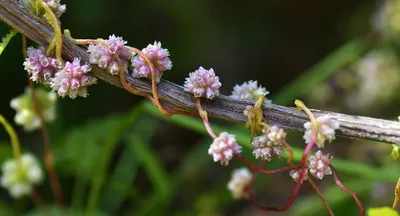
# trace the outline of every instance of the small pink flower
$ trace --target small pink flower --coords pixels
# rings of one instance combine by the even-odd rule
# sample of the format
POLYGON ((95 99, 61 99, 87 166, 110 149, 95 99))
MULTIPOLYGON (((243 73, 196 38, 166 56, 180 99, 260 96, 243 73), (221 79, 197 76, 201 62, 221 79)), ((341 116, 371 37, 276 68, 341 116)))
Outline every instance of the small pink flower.
POLYGON ((192 93, 196 98, 200 97, 204 97, 209 99, 213 99, 214 97, 219 95, 219 88, 221 87, 221 83, 219 81, 219 77, 215 75, 214 71, 212 68, 209 70, 204 69, 203 67, 199 67, 199 69, 194 72, 189 73, 189 77, 187 78, 186 79, 184 85, 185 91, 192 93))
POLYGON ((87 92, 87 87, 91 85, 96 83, 96 78, 88 74, 91 68, 88 64, 80 65, 80 58, 74 58, 73 62, 67 62, 65 66, 61 71, 57 72, 51 82, 51 88, 58 93, 59 96, 64 97, 67 95, 73 99, 77 96, 87 97, 88 93, 87 92))
MULTIPOLYGON (((157 83, 160 81, 164 71, 171 70, 172 66, 172 62, 169 58, 169 50, 161 48, 161 42, 156 42, 155 40, 154 44, 150 44, 145 48, 142 51, 153 64, 155 68, 156 78, 157 83)), ((146 78, 151 79, 151 71, 149 66, 143 58, 137 55, 136 55, 131 58, 133 69, 132 76, 138 78, 146 78)))
POLYGON ((30 75, 31 80, 35 81, 36 82, 42 82, 46 85, 49 85, 51 79, 54 75, 54 74, 57 70, 61 69, 61 63, 55 58, 50 57, 46 56, 44 47, 35 48, 31 47, 29 47, 27 51, 28 56, 25 60, 23 64, 25 69, 30 75))
POLYGON ((270 93, 263 87, 258 85, 257 81, 253 81, 251 80, 249 81, 244 83, 240 85, 236 85, 234 88, 230 97, 237 99, 252 100, 256 101, 259 97, 260 96, 264 95, 265 96, 270 93))
POLYGON ((327 155, 323 155, 321 151, 317 151, 315 155, 310 157, 309 160, 309 172, 314 176, 319 179, 321 179, 325 176, 323 175, 332 175, 332 172, 329 166, 333 157, 328 154, 327 155))
POLYGON ((110 74, 117 75, 120 70, 120 66, 114 56, 114 55, 118 55, 122 63, 122 68, 125 68, 127 64, 127 60, 131 55, 128 49, 127 50, 124 46, 127 42, 122 39, 122 37, 116 37, 115 35, 111 35, 108 40, 102 41, 102 43, 94 45, 89 45, 88 50, 87 50, 90 54, 90 64, 97 64, 101 68, 107 70, 110 74))
POLYGON ((268 129, 266 133, 261 136, 259 136, 255 137, 251 144, 254 146, 253 154, 257 159, 261 157, 262 159, 270 161, 273 156, 278 157, 280 157, 284 155, 282 139, 286 138, 286 133, 281 129, 275 126, 271 127, 273 128, 268 129))
MULTIPOLYGON (((296 182, 298 182, 300 175, 300 171, 302 170, 298 169, 300 170, 291 170, 289 173, 290 177, 292 177, 292 179, 296 182)), ((307 180, 307 174, 308 172, 306 168, 305 173, 301 182, 301 183, 305 180, 307 180)))
POLYGON ((216 138, 215 138, 208 151, 209 155, 213 157, 214 162, 216 162, 220 161, 221 165, 222 165, 226 166, 232 158, 234 154, 242 152, 241 151, 241 146, 236 142, 235 135, 228 134, 227 132, 223 132, 216 138))

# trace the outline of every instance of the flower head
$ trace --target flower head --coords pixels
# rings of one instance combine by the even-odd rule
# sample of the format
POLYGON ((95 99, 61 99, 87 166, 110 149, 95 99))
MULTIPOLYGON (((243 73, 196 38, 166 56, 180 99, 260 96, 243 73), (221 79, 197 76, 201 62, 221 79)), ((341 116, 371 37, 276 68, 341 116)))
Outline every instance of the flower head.
MULTIPOLYGON (((296 182, 298 181, 300 176, 300 171, 302 170, 291 170, 289 173, 290 177, 292 177, 292 179, 296 182)), ((308 172, 306 168, 305 173, 302 179, 301 183, 305 180, 307 180, 307 174, 308 172)))
POLYGON ((216 96, 219 96, 219 88, 221 87, 221 83, 219 81, 219 77, 215 75, 214 71, 212 68, 209 70, 204 69, 203 67, 199 67, 199 69, 193 72, 189 73, 189 76, 190 77, 186 78, 184 85, 185 91, 192 93, 196 98, 203 97, 210 99, 212 99, 216 96))
POLYGON ((32 192, 32 187, 42 182, 43 178, 43 173, 36 159, 33 155, 29 154, 25 154, 20 157, 19 162, 15 159, 11 159, 4 162, 2 168, 3 175, 1 177, 1 186, 9 190, 10 195, 15 198, 17 198, 28 195, 32 192))
POLYGON ((253 81, 251 80, 249 81, 244 83, 240 85, 236 85, 234 88, 230 97, 237 99, 252 100, 256 101, 260 96, 265 96, 270 93, 263 87, 258 85, 257 81, 253 81))
MULTIPOLYGON (((41 126, 41 122, 40 118, 35 109, 32 99, 32 94, 30 88, 26 88, 24 94, 12 99, 10 103, 11 108, 15 109, 17 113, 14 118, 17 125, 23 126, 26 131, 31 131, 36 129, 41 126)), ((53 92, 48 92, 39 88, 35 90, 36 99, 37 97, 38 106, 43 117, 44 121, 49 122, 53 121, 56 117, 55 106, 57 99, 57 95, 53 92)))
POLYGON ((228 184, 228 188, 231 192, 233 197, 236 199, 243 198, 241 197, 246 197, 246 193, 245 189, 251 184, 253 177, 252 173, 246 168, 241 168, 233 171, 231 179, 228 184))
POLYGON ((304 125, 305 129, 306 129, 305 133, 303 137, 306 143, 310 142, 311 138, 312 138, 313 130, 316 130, 317 132, 316 140, 315 141, 318 147, 322 148, 327 139, 329 143, 335 139, 335 130, 339 128, 340 125, 338 121, 329 117, 330 116, 321 116, 317 118, 316 119, 316 123, 315 127, 311 122, 306 122, 304 125))
POLYGON ((57 72, 51 82, 51 88, 55 91, 57 91, 58 95, 62 97, 68 96, 73 99, 77 96, 87 97, 88 93, 87 92, 87 87, 91 85, 96 83, 96 78, 88 74, 91 68, 88 64, 80 65, 80 59, 74 58, 73 62, 67 62, 65 66, 61 71, 57 72))
MULTIPOLYGON (((66 5, 61 5, 60 0, 43 0, 44 3, 48 5, 48 6, 58 18, 59 17, 66 11, 66 5)), ((19 0, 19 2, 25 6, 30 8, 36 12, 41 16, 44 16, 45 12, 45 10, 41 8, 37 11, 33 9, 35 8, 31 6, 31 1, 29 0, 19 0)), ((35 2, 34 0, 33 3, 35 2)))
POLYGON ((209 155, 213 157, 214 162, 216 162, 220 161, 221 165, 222 165, 226 166, 232 158, 234 154, 242 152, 241 151, 241 146, 236 142, 235 135, 228 134, 227 132, 223 132, 216 138, 215 138, 208 151, 209 155))
POLYGON ((317 151, 315 155, 310 157, 309 160, 309 172, 314 176, 319 179, 321 179, 325 176, 323 175, 330 175, 333 173, 332 172, 329 166, 333 157, 328 154, 327 155, 323 155, 321 151, 317 151))
MULTIPOLYGON (((172 62, 169 58, 169 50, 161 48, 161 42, 156 42, 155 40, 154 44, 150 44, 145 48, 142 51, 152 63, 153 63, 156 75, 156 81, 158 82, 160 81, 164 71, 171 70, 172 66, 172 62)), ((132 76, 138 78, 147 78, 151 79, 151 71, 149 66, 143 58, 137 55, 136 55, 131 58, 133 69, 132 76)))
POLYGON ((40 46, 42 47, 37 48, 29 47, 27 51, 28 56, 25 60, 23 64, 25 69, 30 75, 31 80, 38 82, 42 82, 46 85, 49 85, 51 79, 54 75, 57 70, 61 69, 61 63, 55 58, 50 57, 46 56, 44 47, 40 46))
POLYGON ((97 64, 101 68, 107 70, 110 74, 117 75, 120 70, 120 68, 124 68, 124 70, 127 65, 127 61, 125 59, 129 58, 130 54, 129 51, 124 46, 127 42, 122 39, 122 37, 117 37, 114 35, 110 35, 108 40, 101 41, 101 43, 93 45, 89 45, 88 50, 87 50, 90 54, 90 64, 97 64), (123 65, 120 65, 114 55, 118 55, 120 58, 120 60, 123 65))
POLYGON ((58 17, 60 17, 64 12, 65 14, 66 9, 66 5, 61 5, 60 0, 44 0, 44 1, 49 7, 56 15, 58 17))
POLYGON ((286 138, 286 133, 281 129, 275 126, 274 126, 269 129, 268 129, 266 133, 261 136, 259 136, 255 137, 253 141, 251 143, 254 147, 253 154, 257 159, 261 157, 262 159, 270 161, 273 156, 280 157, 284 155, 282 139, 286 138))

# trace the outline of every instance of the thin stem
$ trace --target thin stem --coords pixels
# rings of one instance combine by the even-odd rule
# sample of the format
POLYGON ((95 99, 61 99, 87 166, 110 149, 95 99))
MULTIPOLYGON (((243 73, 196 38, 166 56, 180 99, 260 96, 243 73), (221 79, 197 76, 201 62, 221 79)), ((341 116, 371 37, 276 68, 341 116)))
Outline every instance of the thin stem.
POLYGON ((286 140, 287 139, 282 139, 283 144, 284 144, 287 149, 289 153, 289 157, 288 158, 287 163, 294 168, 297 167, 293 162, 293 154, 294 156, 293 150, 286 140))
POLYGON ((397 183, 395 187, 395 192, 394 199, 392 207, 395 211, 398 207, 399 202, 400 198, 400 178, 399 178, 397 183))
POLYGON ((155 100, 156 105, 161 112, 168 117, 172 115, 173 113, 168 112, 161 104, 160 101, 157 88, 156 71, 154 67, 154 65, 150 60, 143 52, 138 49, 133 47, 125 46, 128 49, 132 51, 137 54, 144 59, 149 66, 150 67, 151 75, 152 90, 153 96, 155 100))
POLYGON ((198 98, 194 98, 195 105, 198 110, 199 114, 202 119, 204 125, 206 129, 210 136, 214 139, 218 138, 217 137, 215 133, 211 127, 211 126, 208 120, 207 112, 202 108, 200 99, 198 98))
POLYGON ((51 44, 50 44, 46 54, 50 54, 51 49, 55 46, 56 52, 56 56, 59 61, 64 65, 64 61, 62 58, 62 46, 63 42, 61 28, 60 26, 57 18, 53 12, 46 3, 42 2, 42 5, 41 5, 45 11, 46 16, 48 19, 51 26, 53 27, 54 31, 54 37, 51 44))
MULTIPOLYGON (((261 174, 272 175, 278 174, 284 172, 286 172, 292 169, 292 167, 285 167, 273 170, 266 170, 257 166, 253 164, 249 161, 243 156, 240 154, 234 154, 234 156, 241 160, 243 163, 253 171, 261 174)), ((298 169, 301 166, 297 166, 298 169)))
MULTIPOLYGON (((290 207, 294 201, 300 189, 303 182, 304 181, 297 181, 295 187, 292 192, 287 202, 284 206, 280 208, 272 207, 265 207, 258 205, 255 203, 258 207, 262 207, 259 209, 266 211, 285 211, 290 208, 290 207)), ((302 179, 304 178, 307 165, 307 159, 309 154, 311 150, 314 145, 316 136, 316 132, 314 131, 310 140, 302 156, 301 164, 300 165, 300 166, 296 168, 302 167, 301 168, 300 174, 298 179, 302 179)), ((293 168, 288 166, 289 170, 293 168)))
POLYGON ((6 119, 0 114, 0 122, 4 127, 10 137, 14 156, 17 160, 18 161, 19 161, 21 154, 20 147, 20 143, 17 135, 14 129, 6 119))
POLYGON ((308 116, 313 126, 316 126, 316 121, 315 117, 312 112, 308 109, 302 101, 296 99, 295 102, 296 107, 300 110, 303 110, 308 116))
POLYGON ((360 216, 364 216, 365 214, 365 210, 362 203, 359 199, 356 193, 352 191, 343 185, 341 181, 339 179, 337 175, 336 171, 332 165, 329 165, 330 168, 332 172, 333 177, 337 186, 343 190, 345 192, 352 195, 360 209, 360 216))
POLYGON ((323 195, 320 191, 315 183, 310 177, 310 176, 307 175, 307 180, 308 182, 317 194, 318 196, 321 200, 331 216, 334 216, 334 214, 331 209, 328 203, 323 195))

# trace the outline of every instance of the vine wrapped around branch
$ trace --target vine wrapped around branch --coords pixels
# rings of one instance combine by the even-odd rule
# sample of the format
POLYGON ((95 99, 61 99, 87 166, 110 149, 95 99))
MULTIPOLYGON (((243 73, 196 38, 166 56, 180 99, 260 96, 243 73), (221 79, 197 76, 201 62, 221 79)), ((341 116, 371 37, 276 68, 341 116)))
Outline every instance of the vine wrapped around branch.
MULTIPOLYGON (((312 110, 316 117, 322 115, 326 115, 340 122, 341 127, 337 132, 338 135, 357 139, 364 139, 389 143, 400 143, 400 124, 396 121, 391 121, 367 117, 348 115, 326 111, 312 110)), ((48 46, 51 42, 53 38, 53 28, 47 23, 36 16, 17 2, 12 0, 2 0, 0 3, 0 19, 30 39, 44 46, 48 46)), ((248 105, 253 105, 254 103, 250 101, 232 99, 230 97, 221 95, 212 101, 206 101, 202 102, 202 106, 207 112, 209 117, 224 119, 230 121, 246 122, 247 118, 242 114, 248 105)), ((294 108, 264 103, 263 108, 263 114, 270 124, 278 126, 286 130, 304 131, 303 124, 308 121, 307 115, 294 108)), ((158 85, 159 96, 161 100, 166 106, 182 112, 196 114, 197 110, 190 94, 184 91, 183 87, 168 81, 162 80, 158 85)), ((68 37, 63 37, 63 57, 70 60, 74 57, 79 57, 84 61, 88 62, 89 56, 85 49, 75 45, 68 37)), ((102 80, 118 87, 123 88, 119 78, 108 73, 95 65, 92 65, 92 71, 96 77, 102 80)), ((150 94, 152 91, 151 83, 148 81, 127 76, 126 79, 134 88, 150 94)))

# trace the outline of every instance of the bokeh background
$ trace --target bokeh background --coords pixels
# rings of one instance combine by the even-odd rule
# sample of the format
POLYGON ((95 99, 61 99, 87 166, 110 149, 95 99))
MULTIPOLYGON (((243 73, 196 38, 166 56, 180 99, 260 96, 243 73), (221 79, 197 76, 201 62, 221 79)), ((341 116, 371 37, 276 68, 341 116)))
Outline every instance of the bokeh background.
MULTIPOLYGON (((234 85, 250 80, 257 80, 271 92, 269 99, 278 104, 292 106, 295 98, 303 99, 309 107, 396 120, 398 115, 400 72, 398 63, 399 55, 398 32, 400 24, 395 5, 398 1, 346 0, 325 1, 313 0, 287 0, 277 1, 255 0, 244 1, 180 0, 115 1, 107 0, 64 0, 68 11, 61 17, 62 27, 70 30, 74 38, 106 38, 112 34, 122 36, 130 46, 142 48, 158 40, 170 51, 174 69, 165 73, 163 78, 182 85, 186 76, 200 66, 214 69, 222 82, 221 93, 229 95, 234 85)), ((156 110, 140 98, 101 81, 89 89, 90 96, 85 99, 59 99, 57 106, 57 120, 48 124, 54 151, 57 173, 61 181, 67 209, 75 215, 329 215, 309 186, 305 185, 293 207, 289 211, 281 213, 261 212, 246 200, 233 200, 226 187, 232 170, 243 165, 235 161, 226 168, 212 162, 207 150, 211 140, 204 134, 199 121, 191 118, 174 118, 168 121, 158 115, 156 110)), ((338 170, 345 184, 360 194, 367 207, 391 205, 394 185, 399 169, 398 163, 390 160, 390 145, 340 138, 324 150, 339 158, 338 170)), ((16 112, 10 107, 10 99, 22 94, 27 84, 27 77, 22 65, 21 38, 16 36, 1 56, 0 112, 11 122, 16 112)), ((259 176, 255 184, 257 196, 262 203, 281 207, 288 198, 294 183, 287 174, 275 176, 259 176)), ((357 206, 350 196, 335 188, 332 178, 325 178, 319 185, 337 215, 357 215, 357 206)), ((0 209, 8 215, 40 215, 29 198, 17 200, 10 199, 6 190, 0 189, 0 209)), ((39 132, 27 132, 15 125, 24 150, 43 157, 42 139, 39 132)), ((214 121, 222 129, 234 132, 245 141, 249 134, 244 125, 214 121)), ((12 157, 7 134, 0 130, 0 161, 12 157)), ((55 206, 48 182, 46 181, 37 189, 49 206, 55 206)), ((293 146, 304 147, 301 133, 289 132, 289 140, 293 146)), ((267 167, 284 166, 285 160, 275 159, 267 167)), ((10 29, 2 22, 0 30, 3 35, 10 29)), ((251 159, 251 148, 245 148, 245 155, 251 159)))

